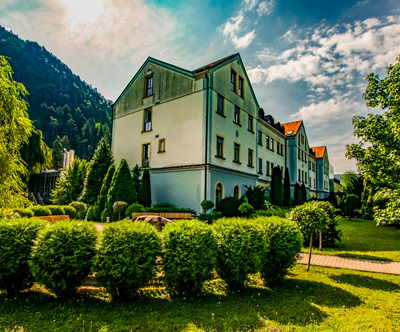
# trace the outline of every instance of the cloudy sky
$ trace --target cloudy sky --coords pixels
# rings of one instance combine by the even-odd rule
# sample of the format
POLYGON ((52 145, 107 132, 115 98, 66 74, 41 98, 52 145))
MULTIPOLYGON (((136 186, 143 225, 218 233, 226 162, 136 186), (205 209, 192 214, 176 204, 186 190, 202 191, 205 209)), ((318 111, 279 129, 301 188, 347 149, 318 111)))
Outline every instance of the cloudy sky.
POLYGON ((331 163, 335 168, 335 174, 356 168, 354 162, 345 159, 345 145, 354 141, 351 120, 352 116, 380 112, 366 108, 362 95, 366 85, 365 77, 372 71, 385 77, 385 66, 394 62, 400 51, 400 4, 398 0, 367 0, 363 1, 343 0, 328 1, 314 0, 150 0, 0 0, 0 24, 25 39, 36 41, 63 61, 79 76, 97 88, 105 97, 114 101, 147 57, 151 56, 191 70, 236 52, 240 53, 260 104, 267 114, 272 114, 277 121, 284 122, 304 120, 311 146, 327 145, 331 163))

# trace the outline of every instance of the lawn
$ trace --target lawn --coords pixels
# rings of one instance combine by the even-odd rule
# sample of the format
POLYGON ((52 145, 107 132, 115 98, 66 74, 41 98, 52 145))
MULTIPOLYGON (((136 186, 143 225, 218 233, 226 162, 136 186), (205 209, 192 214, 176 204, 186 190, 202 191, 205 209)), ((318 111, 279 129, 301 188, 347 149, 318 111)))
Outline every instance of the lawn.
POLYGON ((170 299, 163 287, 142 289, 137 299, 126 302, 110 302, 109 294, 100 288, 81 288, 79 297, 68 300, 58 300, 36 285, 29 291, 15 298, 7 298, 5 293, 0 293, 0 331, 6 331, 16 325, 25 327, 25 331, 60 331, 64 332, 73 331, 217 331, 388 331, 400 331, 400 276, 388 275, 318 267, 311 267, 311 271, 307 273, 304 266, 297 265, 283 285, 272 290, 263 286, 254 275, 246 290, 238 293, 228 294, 224 282, 218 278, 205 284, 202 295, 193 299, 170 299))
MULTIPOLYGON (((376 226, 375 222, 370 220, 342 218, 339 221, 339 228, 342 232, 342 241, 338 244, 336 248, 323 248, 322 253, 314 247, 313 253, 318 254, 340 256, 338 257, 360 258, 365 259, 380 260, 400 262, 400 231, 394 227, 376 226)), ((302 252, 307 252, 308 248, 304 248, 302 252)))

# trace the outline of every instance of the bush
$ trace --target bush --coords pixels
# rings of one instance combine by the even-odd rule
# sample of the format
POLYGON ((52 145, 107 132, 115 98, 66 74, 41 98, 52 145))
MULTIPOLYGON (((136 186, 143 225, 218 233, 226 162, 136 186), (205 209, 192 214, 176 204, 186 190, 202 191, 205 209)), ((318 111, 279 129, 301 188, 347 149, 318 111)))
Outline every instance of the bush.
POLYGON ((216 233, 218 248, 217 267, 217 271, 220 277, 226 281, 231 290, 238 290, 242 288, 244 283, 248 278, 248 274, 258 272, 261 266, 262 260, 268 253, 268 245, 263 232, 262 226, 253 219, 231 218, 224 218, 214 222, 213 227, 216 233))
POLYGON ((145 211, 144 207, 140 204, 136 203, 132 203, 134 204, 129 205, 125 212, 125 216, 130 218, 132 217, 132 213, 137 212, 143 212, 145 211))
POLYGON ((49 208, 44 206, 39 205, 33 206, 29 207, 29 208, 34 214, 34 216, 50 216, 51 214, 51 212, 49 208))
MULTIPOLYGON (((336 242, 337 241, 341 242, 341 231, 337 229, 340 210, 335 208, 331 203, 327 202, 320 202, 321 207, 328 215, 328 222, 327 227, 323 229, 322 234, 322 243, 324 247, 334 247, 336 242)), ((313 241, 313 246, 319 246, 319 237, 316 237, 313 241)), ((309 237, 304 240, 309 241, 309 237)))
POLYGON ((64 208, 65 215, 68 215, 69 217, 69 219, 75 219, 77 216, 77 212, 75 208, 69 205, 62 206, 63 210, 64 208))
POLYGON ((90 274, 95 254, 95 247, 97 236, 97 231, 92 224, 85 222, 69 222, 61 221, 61 222, 50 225, 40 232, 35 245, 30 263, 31 270, 37 282, 45 286, 59 297, 69 297, 74 294, 77 287, 81 286, 83 281, 90 274))
POLYGON ((126 202, 120 201, 115 201, 113 205, 113 210, 118 216, 118 220, 121 220, 121 213, 124 216, 126 210, 128 206, 126 202))
MULTIPOLYGON (((170 212, 174 213, 175 212, 186 213, 190 213, 194 214, 196 213, 193 209, 187 208, 179 208, 172 204, 168 203, 158 203, 160 204, 156 204, 151 207, 146 207, 145 206, 144 211, 149 212, 170 212)), ((139 211, 137 212, 141 212, 143 211, 139 211)))
POLYGON ((226 217, 230 217, 239 216, 239 208, 242 202, 242 201, 234 197, 226 197, 219 202, 217 206, 217 210, 220 211, 222 216, 226 217))
POLYGON ((361 202, 357 195, 352 194, 348 194, 350 195, 347 195, 344 201, 344 209, 347 216, 349 216, 350 219, 355 216, 356 212, 356 210, 361 208, 361 202))
POLYGON ((246 192, 246 196, 248 200, 247 203, 248 203, 253 206, 254 209, 257 210, 262 209, 266 198, 266 187, 258 186, 254 187, 250 186, 249 187, 245 186, 245 188, 247 188, 246 192))
POLYGON ((34 212, 32 210, 28 209, 16 209, 15 212, 19 214, 18 215, 22 218, 30 218, 34 216, 34 212))
POLYGON ((77 218, 82 220, 85 218, 87 209, 87 205, 85 203, 74 201, 76 202, 71 202, 69 205, 73 207, 77 212, 77 218))
POLYGON ((52 205, 48 205, 47 208, 51 211, 51 215, 65 215, 65 212, 63 207, 62 206, 52 205))
POLYGON ((248 203, 243 203, 239 206, 239 210, 241 214, 241 215, 248 218, 249 217, 254 213, 254 208, 248 203))
POLYGON ((19 213, 8 208, 0 208, 0 219, 6 218, 9 219, 19 218, 21 217, 19 213))
POLYGON ((146 207, 151 207, 151 183, 149 170, 150 169, 146 168, 143 173, 137 199, 139 203, 146 207))
POLYGON ((95 221, 95 216, 94 209, 95 211, 95 206, 90 206, 88 210, 86 216, 87 221, 95 221))
POLYGON ((263 257, 262 263, 260 271, 262 277, 268 286, 272 287, 280 283, 288 273, 288 270, 296 264, 296 257, 301 250, 303 241, 301 233, 295 222, 289 220, 276 217, 264 218, 259 216, 255 221, 263 226, 265 235, 269 245, 269 254, 263 257))
POLYGON ((106 288, 113 298, 122 297, 132 297, 136 291, 155 276, 156 270, 156 258, 161 252, 161 242, 157 231, 152 225, 142 222, 131 222, 123 221, 111 225, 105 228, 102 233, 99 246, 99 252, 96 260, 95 269, 97 273, 95 278, 106 288))
POLYGON ((34 280, 28 264, 32 251, 33 246, 39 230, 43 228, 44 224, 42 220, 16 219, 10 220, 5 219, 0 222, 0 289, 7 289, 8 296, 32 286, 34 280))
POLYGON ((285 218, 286 214, 286 213, 290 211, 290 209, 286 209, 278 208, 277 209, 263 210, 259 210, 255 211, 254 216, 257 217, 270 217, 274 216, 282 218, 285 218))
POLYGON ((180 220, 166 225, 162 233, 163 253, 163 269, 165 274, 164 280, 169 291, 181 295, 191 296, 199 293, 205 281, 211 277, 211 273, 215 267, 217 252, 217 244, 211 227, 203 223, 193 220, 180 220))
POLYGON ((101 214, 101 222, 105 222, 107 221, 107 217, 109 217, 109 221, 112 222, 114 217, 114 213, 106 208, 101 214))
POLYGON ((213 207, 214 209, 214 202, 213 202, 209 200, 204 200, 201 202, 201 206, 202 208, 204 213, 206 214, 208 210, 212 209, 213 207))

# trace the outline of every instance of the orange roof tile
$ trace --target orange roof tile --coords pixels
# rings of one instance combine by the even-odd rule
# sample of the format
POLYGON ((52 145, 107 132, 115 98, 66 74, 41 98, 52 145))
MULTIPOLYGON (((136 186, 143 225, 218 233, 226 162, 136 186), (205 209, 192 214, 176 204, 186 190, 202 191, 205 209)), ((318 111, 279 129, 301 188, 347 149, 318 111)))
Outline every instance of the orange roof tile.
POLYGON ((297 134, 298 129, 299 129, 302 122, 303 121, 296 121, 294 122, 287 123, 281 124, 284 126, 285 130, 285 135, 288 136, 292 136, 297 134))
POLYGON ((324 154, 325 154, 326 146, 322 146, 320 147, 313 147, 311 148, 315 153, 316 158, 323 158, 324 154))

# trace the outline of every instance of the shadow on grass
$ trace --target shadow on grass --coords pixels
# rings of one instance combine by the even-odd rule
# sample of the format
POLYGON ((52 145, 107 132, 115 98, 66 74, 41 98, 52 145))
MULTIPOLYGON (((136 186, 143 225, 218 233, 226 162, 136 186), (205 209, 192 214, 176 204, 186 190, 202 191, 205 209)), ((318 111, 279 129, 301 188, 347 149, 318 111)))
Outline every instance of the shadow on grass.
POLYGON ((336 256, 344 258, 352 258, 361 259, 372 260, 388 262, 391 262, 394 261, 388 258, 374 256, 370 255, 362 254, 344 253, 338 253, 336 256))
POLYGON ((363 276, 351 274, 342 274, 335 276, 330 276, 330 278, 340 283, 348 284, 353 286, 362 287, 375 290, 392 291, 400 291, 400 285, 389 281, 382 280, 375 278, 367 276, 363 276))

